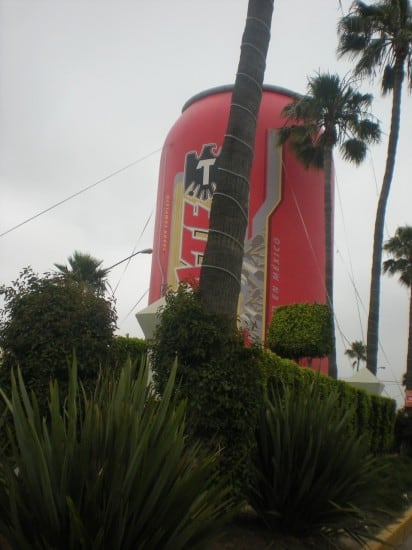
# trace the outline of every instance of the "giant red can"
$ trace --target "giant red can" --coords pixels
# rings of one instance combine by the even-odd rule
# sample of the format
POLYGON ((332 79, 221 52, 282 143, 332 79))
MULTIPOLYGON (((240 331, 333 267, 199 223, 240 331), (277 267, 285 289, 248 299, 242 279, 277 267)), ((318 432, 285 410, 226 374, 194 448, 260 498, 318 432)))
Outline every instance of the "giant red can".
MULTIPOLYGON (((295 303, 325 303, 325 287, 324 180, 322 171, 306 170, 287 147, 279 147, 277 143, 278 130, 286 122, 281 111, 297 94, 274 86, 265 86, 258 119, 254 159, 251 176, 249 221, 246 239, 239 312, 241 318, 263 341, 274 310, 277 306, 295 303)), ((149 299, 149 304, 160 298, 167 287, 176 287, 179 281, 189 278, 198 278, 207 237, 210 207, 217 175, 218 156, 222 145, 229 114, 232 86, 208 90, 190 99, 183 108, 181 116, 169 132, 164 145, 161 159, 149 299)))

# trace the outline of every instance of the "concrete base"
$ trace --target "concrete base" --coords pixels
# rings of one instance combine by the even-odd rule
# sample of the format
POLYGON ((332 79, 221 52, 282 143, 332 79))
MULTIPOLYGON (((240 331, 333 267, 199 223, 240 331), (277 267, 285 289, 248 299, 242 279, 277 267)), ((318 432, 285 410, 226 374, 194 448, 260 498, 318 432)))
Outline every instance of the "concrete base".
POLYGON ((373 541, 364 546, 364 550, 388 550, 388 548, 393 548, 399 550, 412 550, 412 508, 410 508, 400 519, 379 533, 378 533, 377 538, 381 539, 382 542, 373 541))

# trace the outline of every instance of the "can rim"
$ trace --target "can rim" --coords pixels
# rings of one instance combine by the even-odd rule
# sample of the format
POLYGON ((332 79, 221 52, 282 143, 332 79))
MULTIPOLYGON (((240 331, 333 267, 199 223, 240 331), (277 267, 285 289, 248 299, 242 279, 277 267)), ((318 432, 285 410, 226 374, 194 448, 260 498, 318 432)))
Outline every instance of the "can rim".
MULTIPOLYGON (((182 114, 189 107, 194 103, 209 96, 233 91, 234 84, 229 84, 227 85, 223 85, 207 89, 196 94, 187 100, 184 104, 182 108, 182 114)), ((291 97, 293 99, 299 99, 304 96, 301 94, 280 86, 264 84, 263 87, 263 91, 267 91, 291 97)))

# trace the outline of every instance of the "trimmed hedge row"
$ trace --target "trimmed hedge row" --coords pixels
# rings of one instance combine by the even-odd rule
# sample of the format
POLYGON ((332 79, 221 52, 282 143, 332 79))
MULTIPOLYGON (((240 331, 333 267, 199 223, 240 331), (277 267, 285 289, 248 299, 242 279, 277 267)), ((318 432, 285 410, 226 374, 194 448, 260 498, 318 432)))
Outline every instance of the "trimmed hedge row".
POLYGON ((135 363, 139 365, 143 357, 145 357, 148 349, 148 345, 146 341, 137 337, 121 336, 115 336, 113 342, 110 347, 109 356, 109 362, 111 367, 116 366, 120 368, 124 366, 128 359, 130 359, 133 365, 135 363))
MULTIPOLYGON (((291 360, 281 358, 275 354, 256 345, 246 349, 240 333, 233 330, 227 318, 203 311, 198 288, 182 283, 175 292, 171 290, 166 293, 166 302, 160 313, 158 326, 150 351, 151 364, 157 392, 162 395, 174 361, 178 362, 176 391, 179 397, 187 399, 187 420, 189 439, 195 440, 199 439, 208 447, 219 451, 220 459, 219 468, 224 475, 229 475, 234 494, 240 496, 248 485, 251 473, 251 459, 256 445, 255 432, 261 407, 269 384, 286 388, 295 396, 304 394, 317 373, 299 366, 291 360)), ((337 395, 336 416, 342 410, 347 410, 354 424, 350 428, 351 434, 363 434, 370 450, 376 455, 391 449, 395 414, 395 402, 385 398, 371 396, 340 381, 319 374, 321 390, 326 397, 333 389, 337 395)))
POLYGON ((321 385, 327 394, 335 387, 339 396, 339 404, 349 409, 354 406, 355 412, 353 418, 353 428, 359 435, 363 434, 366 438, 372 453, 379 454, 392 450, 393 445, 394 429, 396 414, 396 404, 394 400, 376 395, 371 395, 360 389, 351 386, 343 381, 335 380, 307 368, 303 368, 290 360, 281 358, 272 352, 265 350, 262 356, 264 375, 267 384, 281 387, 280 381, 289 387, 298 390, 308 386, 315 376, 319 376, 321 385))

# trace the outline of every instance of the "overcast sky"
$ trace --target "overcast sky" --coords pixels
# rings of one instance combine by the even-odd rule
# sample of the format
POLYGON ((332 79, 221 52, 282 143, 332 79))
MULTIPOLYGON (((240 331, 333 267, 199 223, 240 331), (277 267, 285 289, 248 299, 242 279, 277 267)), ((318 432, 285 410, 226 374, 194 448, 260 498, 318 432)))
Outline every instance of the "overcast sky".
MULTIPOLYGON (((55 262, 64 263, 74 250, 89 252, 109 266, 138 250, 152 246, 160 149, 169 130, 179 116, 183 105, 194 93, 234 81, 248 0, 37 0, 0 0, 0 233, 4 233, 33 216, 134 162, 130 167, 28 223, 0 237, 0 284, 10 284, 28 264, 39 274, 52 269, 55 262)), ((375 210, 383 173, 390 116, 390 98, 381 99, 378 85, 364 82, 361 89, 375 94, 373 111, 380 120, 384 134, 382 145, 373 148, 361 169, 345 164, 336 156, 335 267, 335 296, 339 377, 346 378, 352 373, 349 359, 343 353, 350 341, 365 340, 375 210)), ((265 82, 304 93, 308 76, 319 70, 346 74, 351 64, 336 58, 336 24, 342 13, 338 0, 276 0, 265 82)), ((395 281, 384 277, 382 287, 381 330, 380 378, 387 382, 386 392, 399 400, 402 394, 399 382, 405 369, 408 320, 408 292, 395 281)), ((146 305, 150 271, 150 256, 138 255, 132 261, 111 270, 110 285, 116 289, 119 334, 143 336, 133 314, 146 305)), ((386 237, 392 236, 399 225, 412 224, 410 194, 412 125, 412 99, 404 89, 400 140, 394 180, 388 207, 386 237)), ((351 2, 343 0, 342 9, 346 13, 351 2)))

